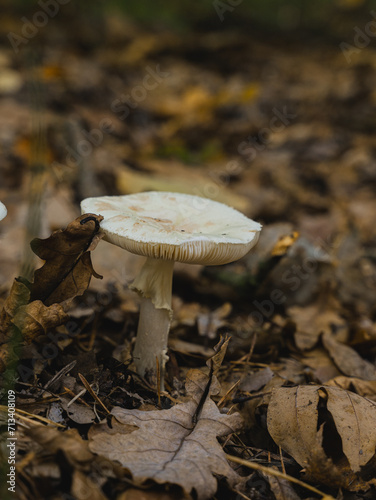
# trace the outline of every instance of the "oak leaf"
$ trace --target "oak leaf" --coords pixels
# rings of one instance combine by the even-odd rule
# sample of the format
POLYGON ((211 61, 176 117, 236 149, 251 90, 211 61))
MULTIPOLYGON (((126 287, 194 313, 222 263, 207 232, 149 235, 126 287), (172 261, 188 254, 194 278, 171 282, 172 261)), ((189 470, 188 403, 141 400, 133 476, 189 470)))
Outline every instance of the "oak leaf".
POLYGON ((110 427, 106 422, 93 427, 89 432, 89 448, 93 452, 120 463, 131 472, 135 483, 140 485, 149 480, 162 484, 168 483, 178 485, 188 494, 195 491, 198 500, 210 498, 215 494, 217 487, 216 476, 224 476, 232 487, 240 487, 244 481, 229 465, 217 438, 238 431, 242 426, 242 419, 239 414, 226 415, 221 413, 210 396, 219 392, 219 385, 214 375, 210 378, 199 370, 190 370, 187 375, 186 390, 190 397, 189 401, 179 404, 168 410, 146 411, 132 410, 116 407, 112 409, 113 418, 110 427))
POLYGON ((31 243, 32 250, 39 257, 45 261, 44 265, 34 273, 34 282, 30 284, 31 293, 30 300, 41 300, 46 306, 56 303, 61 303, 83 293, 87 288, 93 275, 97 278, 103 278, 93 270, 90 255, 90 251, 95 249, 96 245, 103 235, 99 232, 99 223, 103 220, 102 216, 91 214, 84 214, 73 221, 63 230, 56 231, 47 239, 34 239, 31 243))

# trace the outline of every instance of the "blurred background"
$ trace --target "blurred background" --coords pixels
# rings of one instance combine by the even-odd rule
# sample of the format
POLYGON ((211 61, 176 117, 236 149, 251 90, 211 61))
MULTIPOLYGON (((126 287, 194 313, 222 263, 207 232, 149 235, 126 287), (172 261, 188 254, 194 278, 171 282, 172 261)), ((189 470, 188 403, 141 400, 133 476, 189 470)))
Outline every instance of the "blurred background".
MULTIPOLYGON (((79 2, 75 0, 2 0, 0 62, 0 199, 8 206, 8 215, 0 225, 0 282, 4 293, 17 273, 30 277, 35 263, 28 246, 32 237, 47 237, 52 230, 64 227, 79 214, 79 201, 87 196, 125 194, 147 190, 179 191, 212 198, 230 205, 267 226, 272 225, 274 235, 295 229, 314 246, 341 249, 341 259, 357 257, 355 274, 374 281, 375 210, 376 162, 375 158, 376 104, 376 1, 353 0, 289 0, 219 0, 169 3, 149 0, 79 2), (344 248, 335 243, 345 235, 352 235, 344 248)), ((106 277, 115 274, 125 280, 124 269, 137 269, 139 259, 131 255, 132 267, 124 264, 123 252, 107 245, 100 245, 95 253, 98 271, 106 277)))

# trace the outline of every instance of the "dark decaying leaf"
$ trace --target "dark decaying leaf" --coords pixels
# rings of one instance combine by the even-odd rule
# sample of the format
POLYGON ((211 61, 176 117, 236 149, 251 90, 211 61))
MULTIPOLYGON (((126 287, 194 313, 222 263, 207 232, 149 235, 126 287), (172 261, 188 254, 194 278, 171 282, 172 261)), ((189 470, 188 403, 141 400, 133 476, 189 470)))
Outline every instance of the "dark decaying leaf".
POLYGON ((34 273, 34 281, 31 285, 30 301, 41 300, 46 306, 55 303, 61 303, 83 293, 87 289, 92 275, 101 278, 93 269, 89 252, 94 249, 102 235, 99 231, 99 223, 104 217, 92 214, 84 214, 69 224, 65 230, 57 230, 48 238, 43 240, 36 238, 31 243, 32 249, 36 255, 45 261, 44 265, 34 273), (81 224, 85 219, 89 219, 86 223, 81 224))
POLYGON ((191 399, 187 402, 179 404, 168 410, 146 411, 132 410, 116 407, 111 412, 113 416, 111 427, 104 423, 92 427, 89 432, 89 447, 93 452, 118 462, 131 471, 134 480, 138 485, 150 480, 163 484, 167 483, 179 485, 188 494, 195 491, 199 500, 211 498, 215 493, 217 486, 216 476, 223 476, 232 487, 241 487, 243 480, 228 464, 224 452, 217 439, 237 431, 242 427, 242 419, 239 414, 226 415, 221 413, 210 396, 218 392, 220 386, 213 375, 208 393, 196 421, 195 416, 203 395, 207 391, 208 376, 199 370, 190 370, 187 375, 186 390, 191 399))

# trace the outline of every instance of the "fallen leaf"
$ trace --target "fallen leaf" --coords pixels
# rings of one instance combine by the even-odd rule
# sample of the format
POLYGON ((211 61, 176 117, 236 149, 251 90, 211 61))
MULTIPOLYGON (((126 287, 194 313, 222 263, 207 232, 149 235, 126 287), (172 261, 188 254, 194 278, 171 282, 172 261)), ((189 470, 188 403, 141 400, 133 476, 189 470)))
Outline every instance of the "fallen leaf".
MULTIPOLYGON (((292 456, 301 466, 306 468, 315 480, 319 480, 328 485, 347 488, 353 491, 369 488, 371 484, 375 484, 376 480, 365 481, 362 475, 362 468, 366 466, 376 472, 374 462, 376 443, 376 403, 343 389, 325 386, 299 386, 291 388, 281 388, 274 390, 269 404, 267 420, 268 430, 274 441, 292 456), (328 473, 326 481, 322 466, 325 462, 333 471, 332 478, 328 473), (324 420, 324 433, 320 435, 319 423, 324 420), (329 413, 330 417, 322 410, 324 406, 329 413), (338 433, 339 440, 335 439, 338 433), (327 454, 329 449, 331 456, 327 454)), ((367 470, 368 477, 372 475, 372 470, 367 470)))
POLYGON ((326 384, 328 380, 332 379, 340 375, 340 372, 328 354, 326 350, 321 347, 316 348, 308 351, 304 351, 299 358, 303 365, 307 366, 312 369, 312 374, 314 381, 322 384, 326 384))
POLYGON ((299 386, 291 388, 280 388, 273 391, 268 407, 267 422, 268 430, 274 441, 293 457, 303 468, 307 463, 313 439, 316 435, 317 431, 318 409, 319 395, 317 386, 299 386))
POLYGON ((216 476, 224 476, 232 487, 239 487, 244 481, 229 465, 217 438, 238 431, 242 426, 242 420, 239 414, 223 415, 209 396, 219 393, 218 381, 213 377, 208 391, 208 376, 198 370, 190 370, 187 375, 186 390, 191 399, 187 402, 179 404, 168 410, 150 411, 129 410, 117 407, 113 408, 111 413, 116 418, 112 420, 111 428, 105 423, 92 427, 89 433, 89 447, 93 452, 119 462, 131 472, 135 482, 141 485, 149 479, 161 484, 167 483, 178 484, 188 495, 195 490, 198 500, 210 498, 215 494, 217 487, 216 476), (198 415, 196 415, 204 393, 208 392, 198 415))
POLYGON ((9 295, 4 303, 3 308, 0 314, 0 342, 4 342, 8 335, 8 331, 11 324, 12 320, 16 313, 19 307, 28 303, 30 298, 30 291, 25 284, 17 279, 15 279, 12 285, 9 295))
POLYGON ((66 229, 56 231, 48 238, 43 240, 36 238, 31 243, 32 250, 39 257, 45 261, 44 265, 34 273, 34 282, 30 284, 31 293, 30 301, 41 300, 46 306, 56 303, 60 303, 69 300, 78 295, 82 295, 89 285, 92 275, 101 278, 93 269, 89 252, 94 249, 96 245, 103 235, 99 232, 99 223, 104 217, 92 214, 84 214, 79 217, 69 224, 66 229), (82 224, 84 220, 88 221, 82 224))
POLYGON ((299 236, 298 232, 295 231, 291 233, 292 234, 282 236, 280 237, 275 245, 272 250, 271 253, 272 256, 281 256, 285 255, 292 245, 295 243, 299 236))
POLYGON ((82 295, 88 286, 92 275, 101 278, 94 270, 91 263, 90 253, 103 235, 99 232, 99 224, 103 217, 85 213, 70 224, 64 231, 60 230, 56 231, 46 240, 34 239, 31 244, 34 251, 39 257, 46 260, 45 264, 34 273, 34 282, 30 283, 22 277, 15 279, 10 294, 6 300, 0 315, 0 372, 3 372, 8 364, 17 358, 16 349, 22 341, 29 344, 39 335, 46 334, 49 330, 66 322, 68 318, 65 309, 76 295, 82 295))
POLYGON ((68 461, 72 466, 80 465, 93 461, 94 456, 89 449, 87 442, 82 440, 77 430, 78 429, 69 429, 63 432, 51 427, 47 427, 43 425, 34 425, 29 429, 25 429, 24 433, 32 438, 36 442, 49 452, 54 454, 61 450, 68 461))
POLYGON ((375 454, 376 444, 376 403, 353 393, 338 388, 330 387, 323 387, 322 390, 327 393, 328 398, 327 403, 327 407, 333 418, 338 432, 342 439, 342 443, 343 451, 347 458, 353 471, 357 472, 370 461, 375 454))
POLYGON ((294 306, 288 308, 288 315, 293 320, 296 325, 296 331, 294 336, 297 347, 301 350, 305 350, 312 349, 318 342, 321 333, 331 333, 334 327, 337 331, 341 331, 341 339, 346 339, 348 330, 345 320, 339 315, 339 305, 334 299, 329 301, 323 299, 306 307, 294 306))
POLYGON ((29 344, 39 335, 47 334, 50 329, 62 324, 68 320, 69 316, 64 311, 63 307, 59 304, 53 304, 48 307, 44 305, 41 301, 37 300, 23 306, 19 307, 12 321, 12 322, 22 333, 22 337, 25 342, 29 344))
POLYGON ((271 369, 268 367, 261 370, 254 372, 247 373, 242 379, 239 385, 239 390, 246 392, 251 392, 260 390, 263 387, 271 380, 274 374, 271 369))
POLYGON ((87 406, 81 405, 77 403, 71 403, 68 407, 68 403, 72 400, 61 396, 60 399, 62 408, 65 410, 69 418, 73 421, 80 424, 88 424, 94 422, 96 418, 96 416, 92 408, 87 406))
POLYGON ((87 500, 90 496, 90 500, 107 500, 108 497, 103 494, 98 484, 93 481, 86 475, 76 469, 73 471, 72 478, 71 494, 74 495, 75 500, 87 500))
POLYGON ((291 484, 288 480, 282 478, 271 476, 268 477, 264 475, 266 480, 268 481, 272 492, 277 500, 302 500, 297 493, 296 493, 291 484))
POLYGON ((325 333, 322 337, 323 344, 339 370, 346 375, 366 380, 376 380, 376 367, 371 363, 363 358, 353 349, 351 347, 336 341, 330 333, 325 333))
POLYGON ((338 376, 328 381, 327 380, 326 385, 330 386, 337 387, 355 392, 361 396, 372 400, 376 402, 376 380, 369 381, 356 378, 354 377, 338 376))

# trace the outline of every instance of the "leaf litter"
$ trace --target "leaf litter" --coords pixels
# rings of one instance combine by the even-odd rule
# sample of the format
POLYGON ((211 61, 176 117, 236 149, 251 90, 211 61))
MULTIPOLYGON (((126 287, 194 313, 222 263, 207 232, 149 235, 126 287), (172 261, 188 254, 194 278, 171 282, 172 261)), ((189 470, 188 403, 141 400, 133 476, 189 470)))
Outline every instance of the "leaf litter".
MULTIPOLYGON (((31 247, 44 262, 31 281, 16 277, 29 204, 25 196, 35 163, 33 133, 23 88, 16 82, 0 95, 2 122, 0 164, 2 201, 6 201, 8 216, 0 224, 0 326, 3 418, 9 384, 16 389, 18 430, 17 475, 21 500, 66 497, 107 499, 208 498, 304 499, 308 496, 354 500, 375 497, 375 369, 376 349, 375 303, 374 146, 374 50, 367 46, 352 65, 346 64, 337 47, 309 48, 253 38, 233 32, 228 38, 219 33, 179 36, 147 32, 128 21, 107 18, 92 38, 79 46, 91 48, 90 58, 80 50, 49 47, 48 59, 41 58, 36 69, 45 86, 48 136, 45 155, 52 168, 41 167, 48 184, 39 183, 41 229, 31 247), (200 194, 230 204, 265 225, 257 248, 239 262, 218 268, 178 268, 174 280, 174 310, 165 393, 159 394, 133 372, 132 344, 137 325, 137 301, 127 289, 141 261, 102 242, 97 250, 99 214, 78 215, 78 199, 98 194, 124 194, 151 188, 200 194), (145 69, 158 67, 170 75, 123 119, 110 108, 116 98, 131 91, 145 78, 145 69), (113 126, 87 156, 73 163, 66 147, 77 153, 77 145, 109 117, 113 126), (222 334, 231 333, 225 358, 205 371, 201 370, 222 334), (264 140, 260 134, 275 116, 275 111, 287 110, 290 122, 264 140), (90 255, 104 280, 89 283, 95 274, 90 255), (99 31, 109 42, 105 48, 96 44, 99 31), (71 221, 66 230, 46 235, 71 221), (13 372, 16 359, 25 371, 13 372), (74 105, 75 114, 66 113, 74 105)), ((67 25, 78 26, 75 36, 81 38, 80 17, 74 13, 67 25)))
POLYGON ((214 378, 210 383, 207 375, 198 370, 192 370, 187 373, 186 380, 187 395, 191 400, 177 405, 168 410, 147 411, 129 410, 115 406, 110 413, 116 418, 111 423, 92 427, 89 434, 89 446, 92 451, 118 462, 131 471, 134 481, 139 485, 151 479, 157 483, 179 484, 186 493, 196 492, 197 498, 201 500, 213 496, 218 488, 215 476, 224 476, 232 487, 238 489, 243 481, 229 465, 224 452, 217 439, 239 431, 242 427, 242 420, 239 414, 222 415, 210 396, 219 392, 218 385, 214 378), (199 405, 206 389, 207 384, 211 384, 196 421, 194 419, 199 405))

